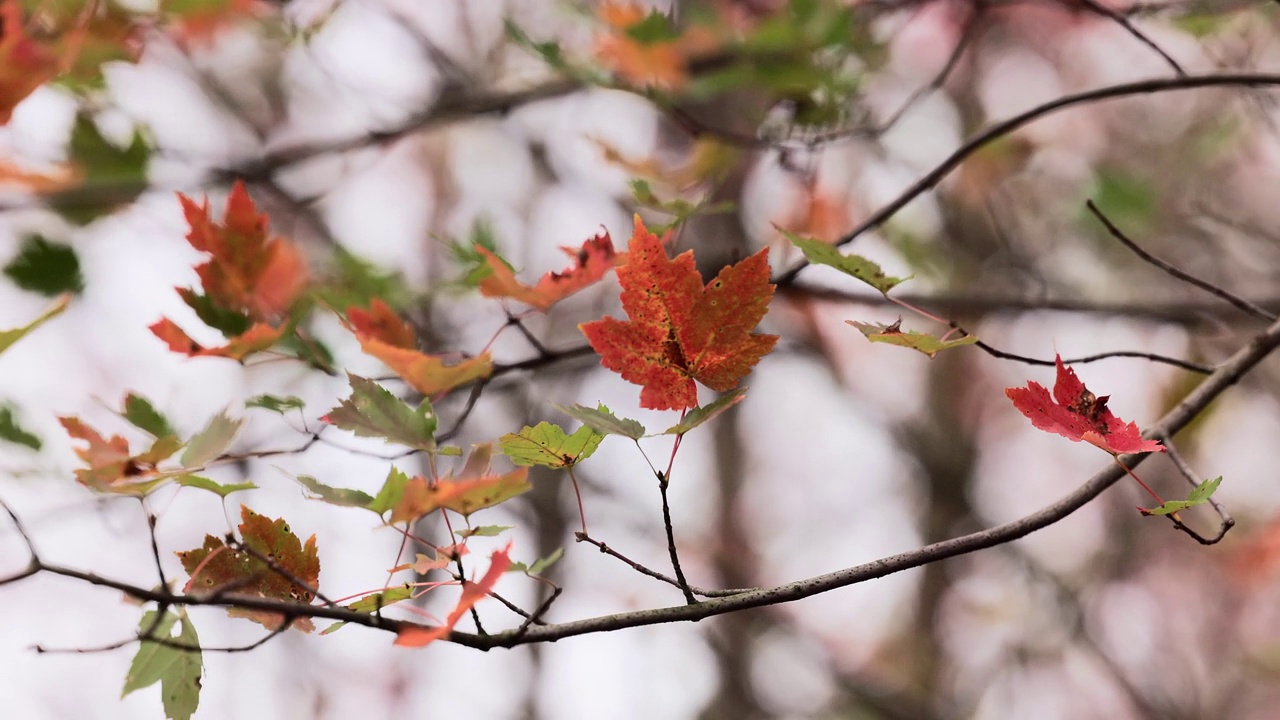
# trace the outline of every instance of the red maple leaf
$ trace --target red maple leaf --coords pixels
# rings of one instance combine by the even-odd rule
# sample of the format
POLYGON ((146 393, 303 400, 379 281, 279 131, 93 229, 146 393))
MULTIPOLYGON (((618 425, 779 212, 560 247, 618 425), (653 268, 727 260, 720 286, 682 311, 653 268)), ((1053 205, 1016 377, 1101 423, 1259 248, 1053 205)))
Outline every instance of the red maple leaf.
POLYGON ((488 596, 497 582, 510 565, 509 551, 511 546, 509 542, 504 548, 492 554, 490 567, 481 580, 465 582, 462 594, 455 608, 450 612, 445 624, 435 627, 425 627, 413 625, 402 626, 395 641, 396 645, 411 647, 421 647, 435 640, 448 636, 459 620, 478 602, 488 596))
POLYGON ((1107 407, 1108 396, 1098 397, 1088 390, 1073 370, 1064 365, 1060 356, 1056 356, 1057 378, 1051 399, 1048 389, 1035 382, 1029 382, 1027 388, 1007 388, 1005 392, 1019 410, 1028 417, 1036 428, 1061 435, 1075 441, 1088 442, 1114 455, 1130 453, 1160 452, 1165 450, 1159 441, 1143 439, 1136 423, 1123 421, 1115 416, 1107 407))
POLYGON ((724 269, 704 288, 691 250, 669 260, 662 243, 637 216, 625 263, 618 270, 622 305, 628 316, 628 322, 608 317, 579 326, 605 367, 619 373, 625 380, 642 386, 640 406, 652 409, 682 409, 698 405, 695 379, 716 391, 730 391, 775 344, 779 337, 751 332, 765 314, 773 293, 766 249, 724 269))
POLYGON ((626 255, 616 253, 608 232, 603 231, 584 242, 580 249, 561 247, 564 252, 575 260, 575 264, 559 272, 548 272, 532 287, 519 282, 511 268, 493 253, 479 244, 475 244, 475 250, 485 258, 490 272, 480 283, 481 293, 487 297, 507 297, 523 302, 544 312, 556 303, 602 279, 607 272, 624 259, 626 255))

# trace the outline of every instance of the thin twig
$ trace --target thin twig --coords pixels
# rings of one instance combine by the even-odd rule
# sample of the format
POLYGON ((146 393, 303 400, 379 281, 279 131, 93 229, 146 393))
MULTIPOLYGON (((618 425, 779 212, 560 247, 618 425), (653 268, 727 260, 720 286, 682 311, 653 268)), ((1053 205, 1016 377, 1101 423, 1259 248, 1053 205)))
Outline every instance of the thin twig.
POLYGON ((1165 261, 1151 254, 1139 246, 1112 222, 1097 206, 1091 199, 1086 201, 1086 207, 1104 226, 1111 235, 1142 259, 1176 278, 1216 296, 1245 312, 1269 321, 1277 320, 1277 316, 1261 307, 1218 286, 1196 277, 1165 261))
MULTIPOLYGON (((1165 448, 1168 456, 1180 473, 1189 483, 1193 488, 1199 486, 1201 482, 1191 466, 1177 449, 1170 434, 1165 433, 1158 436, 1165 448)), ((1220 519, 1220 525, 1218 533, 1213 537, 1201 540, 1204 545, 1212 545, 1220 542, 1235 524, 1235 520, 1225 506, 1212 495, 1207 500, 1208 504, 1214 509, 1220 519)))
POLYGON ((1187 74, 1180 64, 1169 55, 1166 51, 1140 30, 1123 14, 1095 0, 1078 0, 1079 3, 1093 12, 1112 20, 1132 36, 1155 52, 1167 63, 1177 76, 1187 78, 1187 74))
MULTIPOLYGON (((1266 73, 1226 73, 1220 74, 1154 79, 1114 85, 1058 97, 986 128, 966 141, 949 156, 892 200, 873 213, 855 228, 838 238, 833 245, 839 246, 847 244, 868 231, 878 227, 915 199, 934 188, 969 157, 991 143, 1036 120, 1074 106, 1137 95, 1218 87, 1259 87, 1280 86, 1280 74, 1266 73)), ((802 258, 771 281, 778 285, 790 284, 810 262, 802 258)))
POLYGON ((698 602, 685 577, 679 561, 667 492, 669 483, 666 474, 660 472, 657 477, 662 501, 663 519, 667 540, 669 553, 678 585, 685 597, 687 603, 693 605, 698 602))
MULTIPOLYGON (((682 587, 677 580, 647 567, 623 555, 605 543, 589 536, 585 533, 575 533, 575 539, 580 542, 586 542, 598 548, 601 553, 609 555, 621 561, 639 573, 666 583, 678 588, 682 587)), ((759 588, 747 588, 719 590, 702 588, 691 585, 687 588, 696 595, 707 597, 727 597, 757 590, 759 588)))
MULTIPOLYGON (((1169 365, 1200 374, 1209 375, 1214 371, 1214 367, 1158 354, 1139 351, 1112 351, 1075 358, 1062 359, 1063 364, 1085 364, 1113 358, 1138 358, 1169 365)), ((974 345, 991 356, 1037 366, 1055 366, 1058 361, 1025 356, 1000 350, 980 340, 974 345)), ((967 331, 952 324, 966 335, 970 335, 967 331)))

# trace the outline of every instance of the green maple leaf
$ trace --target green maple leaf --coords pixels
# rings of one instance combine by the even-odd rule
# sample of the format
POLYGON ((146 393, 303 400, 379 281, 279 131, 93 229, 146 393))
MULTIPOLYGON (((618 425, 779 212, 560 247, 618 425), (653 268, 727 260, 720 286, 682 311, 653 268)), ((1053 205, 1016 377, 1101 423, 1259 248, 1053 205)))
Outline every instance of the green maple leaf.
POLYGON ((541 465, 556 468, 569 467, 590 456, 598 446, 604 436, 586 424, 570 435, 557 425, 544 421, 533 427, 525 427, 518 433, 509 433, 500 439, 501 450, 516 464, 523 466, 541 465))
POLYGON ((146 633, 155 638, 168 640, 197 650, 185 650, 149 641, 142 641, 126 675, 122 696, 159 682, 165 715, 172 720, 189 720, 198 707, 203 667, 202 654, 199 650, 199 639, 193 624, 184 613, 167 612, 157 622, 155 610, 144 614, 139 626, 139 634, 146 633), (172 636, 172 629, 177 622, 182 626, 177 637, 172 636))
POLYGON ((377 437, 393 443, 430 452, 435 450, 434 432, 437 426, 437 420, 429 401, 425 399, 415 409, 375 382, 355 375, 348 374, 352 395, 322 418, 326 422, 364 437, 377 437))

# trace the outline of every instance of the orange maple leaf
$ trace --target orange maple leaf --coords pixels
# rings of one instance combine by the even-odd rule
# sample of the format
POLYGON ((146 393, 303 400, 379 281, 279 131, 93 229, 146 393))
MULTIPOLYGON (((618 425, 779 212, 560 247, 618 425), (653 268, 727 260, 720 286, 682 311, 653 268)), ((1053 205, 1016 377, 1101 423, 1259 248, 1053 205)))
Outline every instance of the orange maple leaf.
POLYGON ((70 165, 59 165, 45 171, 28 170, 0 158, 0 184, 13 184, 40 195, 46 195, 69 189, 79 184, 84 174, 70 165))
POLYGON ((75 452, 88 467, 75 470, 77 479, 80 483, 95 490, 128 494, 145 493, 155 484, 146 480, 158 474, 156 465, 181 449, 182 443, 172 436, 158 438, 147 451, 136 455, 131 453, 126 439, 118 435, 107 438, 75 417, 60 417, 59 422, 73 439, 84 442, 88 446, 75 448, 75 452))
POLYGON ((207 197, 200 205, 182 194, 178 196, 190 229, 187 238, 192 247, 210 255, 209 259, 195 268, 205 295, 179 288, 184 300, 203 318, 210 317, 201 310, 235 321, 218 326, 228 335, 228 344, 208 349, 196 342, 171 320, 164 318, 150 326, 151 331, 173 351, 192 356, 219 356, 241 361, 248 355, 268 349, 282 338, 289 328, 288 317, 307 282, 307 269, 301 254, 291 242, 269 235, 266 215, 258 212, 241 181, 237 181, 231 190, 222 224, 216 223, 210 217, 207 197))
POLYGON ((178 194, 190 229, 187 240, 196 249, 208 253, 213 257, 195 268, 206 294, 220 307, 243 312, 253 319, 276 320, 288 311, 306 284, 307 274, 305 262, 294 245, 280 238, 272 238, 268 235, 266 215, 258 212, 243 183, 237 180, 229 195, 222 225, 210 219, 207 197, 199 206, 191 198, 178 194))
POLYGON ((501 475, 491 474, 453 479, 449 478, 433 481, 420 476, 411 478, 406 484, 400 502, 393 508, 389 522, 394 523, 416 519, 442 508, 451 510, 465 516, 484 508, 492 506, 533 489, 527 478, 529 468, 522 467, 501 475))
POLYGON ((579 326, 605 367, 620 373, 625 380, 642 385, 641 406, 652 409, 682 409, 698 405, 695 380, 719 392, 731 390, 776 343, 778 336, 751 332, 766 313, 775 286, 770 283, 766 249, 732 266, 727 266, 704 288, 691 250, 668 260, 662 243, 637 216, 625 263, 617 269, 622 290, 621 301, 629 321, 608 317, 579 326))
POLYGON ((286 327, 274 328, 265 323, 256 323, 242 334, 229 338, 227 344, 219 347, 207 348, 201 345, 191 338, 178 326, 166 317, 148 327, 154 335, 165 342, 171 351, 184 354, 190 357, 223 357, 241 362, 248 355, 268 349, 282 338, 286 327))
POLYGON ((575 260, 574 264, 560 272, 548 272, 533 287, 519 283, 514 273, 500 258, 479 244, 475 244, 475 250, 485 257, 490 273, 480 282, 481 293, 487 297, 512 298, 545 312, 556 303, 602 279, 607 272, 624 259, 625 254, 616 253, 607 230, 602 230, 593 237, 585 241, 579 250, 564 246, 560 249, 575 260))
POLYGON ((367 311, 357 307, 348 308, 346 326, 356 337, 364 352, 382 361, 412 387, 425 395, 436 395, 472 381, 488 377, 494 371, 490 353, 486 352, 453 364, 446 364, 444 357, 417 351, 417 337, 411 326, 403 321, 382 301, 375 299, 367 311))
POLYGON ((1065 366, 1060 357, 1056 356, 1056 382, 1051 399, 1048 389, 1035 382, 1029 382, 1027 388, 1007 388, 1006 393, 1018 410, 1028 417, 1036 428, 1061 435, 1077 442, 1084 441, 1114 455, 1129 453, 1161 452, 1165 450, 1159 441, 1143 439, 1136 423, 1123 421, 1115 416, 1107 407, 1109 396, 1097 397, 1081 382, 1073 369, 1065 366))
POLYGON ((634 2, 618 2, 610 0, 598 5, 597 16, 609 28, 595 39, 595 55, 621 77, 638 85, 676 90, 684 86, 688 79, 688 66, 692 58, 713 48, 717 44, 706 28, 692 27, 672 36, 654 39, 639 39, 633 31, 657 12, 634 2))
POLYGON ((412 647, 422 647, 435 640, 447 637, 462 616, 481 600, 488 596, 497 582, 510 566, 510 542, 504 548, 492 554, 489 568, 481 580, 464 582, 461 596, 456 606, 449 614, 444 624, 436 627, 426 627, 410 625, 402 626, 394 643, 401 646, 412 647))

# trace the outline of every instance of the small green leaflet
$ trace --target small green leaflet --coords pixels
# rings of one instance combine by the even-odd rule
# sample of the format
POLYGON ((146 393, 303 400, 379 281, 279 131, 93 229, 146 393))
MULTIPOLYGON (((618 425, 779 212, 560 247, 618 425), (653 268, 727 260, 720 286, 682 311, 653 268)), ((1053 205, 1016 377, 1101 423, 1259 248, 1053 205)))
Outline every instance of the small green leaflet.
POLYGON ((304 401, 295 396, 287 396, 283 397, 267 394, 263 394, 250 399, 245 402, 246 408, 260 408, 282 414, 290 410, 300 409, 304 408, 304 401))
POLYGON ((553 405, 559 410, 579 421, 599 433, 606 435, 612 434, 624 436, 637 441, 647 433, 645 427, 638 421, 626 418, 617 418, 610 409, 603 404, 599 404, 595 409, 580 405, 574 405, 570 407, 553 405))
POLYGON ((147 166, 151 150, 140 132, 134 131, 126 148, 118 146, 104 137, 91 117, 82 113, 73 127, 69 147, 70 159, 82 172, 85 181, 76 187, 55 193, 49 197, 49 204, 65 218, 76 225, 85 225, 103 215, 129 204, 147 188, 147 166))
POLYGON ((1224 478, 1220 477, 1204 481, 1191 490, 1186 500, 1168 501, 1158 507, 1150 509, 1138 508, 1143 515, 1167 515, 1206 503, 1218 488, 1224 478))
POLYGON ((6 404, 0 406, 0 439, 16 444, 22 445, 39 452, 43 444, 39 437, 23 428, 16 420, 13 406, 6 404))
POLYGON ((569 436, 557 425, 544 421, 533 427, 524 427, 518 434, 509 433, 500 438, 501 449, 515 464, 523 466, 541 465, 556 468, 569 467, 589 457, 599 445, 604 436, 585 424, 569 436))
POLYGON ((218 330, 229 338, 240 335, 249 330, 252 325, 252 321, 245 313, 232 309, 221 307, 211 298, 188 288, 181 288, 177 290, 182 299, 196 314, 199 319, 207 325, 218 330))
POLYGON ((242 420, 233 420, 223 412, 213 417, 205 428, 190 439, 180 461, 184 468, 202 467, 220 456, 227 450, 243 422, 242 420))
POLYGON ((129 393, 124 400, 124 417, 126 421, 157 438, 177 435, 168 420, 144 397, 135 393, 129 393))
POLYGON ((724 394, 710 404, 691 409, 679 423, 666 430, 663 434, 672 435, 682 435, 717 416, 732 407, 745 398, 746 388, 739 388, 724 394))
POLYGON ((42 236, 35 234, 26 236, 19 254, 4 267, 4 274, 20 288, 51 297, 66 292, 78 294, 84 289, 83 280, 78 259, 73 249, 65 244, 51 242, 42 236))
POLYGON ((258 488, 253 482, 246 482, 230 484, 222 484, 204 477, 189 474, 178 477, 175 481, 178 485, 206 490, 224 498, 233 492, 258 488))
MULTIPOLYGON (((363 613, 374 613, 390 605, 412 597, 413 588, 407 584, 368 595, 346 606, 351 611, 363 613)), ((326 635, 334 632, 347 624, 344 620, 329 626, 319 634, 326 635)))
POLYGON ((543 558, 536 561, 531 565, 527 565, 522 562, 512 562, 508 568, 507 572, 521 572, 533 576, 540 575, 556 562, 563 556, 564 552, 563 548, 559 548, 543 558))
MULTIPOLYGON (((199 705, 200 681, 203 669, 202 654, 199 650, 187 651, 152 642, 142 641, 126 675, 122 696, 160 681, 162 701, 166 717, 172 720, 189 720, 199 705)), ((185 614, 168 612, 156 623, 156 611, 149 611, 143 615, 138 631, 140 635, 149 631, 151 636, 173 641, 194 648, 199 648, 199 638, 193 625, 185 614), (172 636, 172 628, 179 621, 182 629, 176 638, 172 636)))
POLYGON ((376 499, 367 493, 355 489, 337 488, 321 483, 312 476, 304 475, 299 475, 294 478, 308 490, 324 502, 338 506, 353 507, 369 509, 376 499))
POLYGON ((902 282, 911 278, 899 278, 886 275, 877 263, 857 255, 844 255, 833 245, 810 238, 806 238, 785 230, 776 228, 804 253, 805 257, 812 263, 824 265, 832 267, 869 285, 884 294, 902 282))
POLYGON ((375 382, 352 374, 348 375, 353 394, 321 419, 326 422, 363 437, 377 437, 393 443, 430 452, 435 450, 434 433, 438 424, 429 400, 424 399, 415 409, 375 382))
POLYGON ((71 299, 71 295, 64 295, 48 309, 34 320, 26 325, 18 328, 7 330, 0 330, 0 353, 2 353, 23 337, 49 320, 65 311, 71 299))
POLYGON ((377 514, 381 515, 398 505, 403 496, 409 478, 404 472, 393 466, 390 470, 383 486, 378 493, 366 507, 377 514))
POLYGON ((494 537, 504 532, 513 528, 515 526, 493 525, 487 525, 455 531, 459 538, 464 539, 472 537, 494 537))
POLYGON ((935 336, 913 331, 901 331, 900 321, 887 325, 880 323, 864 323, 853 321, 846 321, 846 323, 856 328, 866 336, 869 341, 896 345, 916 350, 932 358, 940 351, 977 343, 979 339, 974 335, 968 335, 964 337, 945 341, 935 336))

